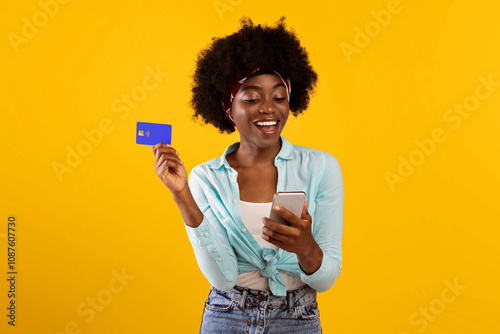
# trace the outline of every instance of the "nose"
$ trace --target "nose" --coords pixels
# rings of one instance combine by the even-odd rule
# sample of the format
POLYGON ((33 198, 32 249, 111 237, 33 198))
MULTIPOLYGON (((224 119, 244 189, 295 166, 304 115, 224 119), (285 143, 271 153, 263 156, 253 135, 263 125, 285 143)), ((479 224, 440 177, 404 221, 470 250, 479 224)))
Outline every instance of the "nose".
POLYGON ((273 99, 271 98, 266 98, 264 99, 263 99, 259 109, 260 114, 261 113, 267 113, 265 114, 274 113, 276 110, 276 108, 273 102, 273 99))

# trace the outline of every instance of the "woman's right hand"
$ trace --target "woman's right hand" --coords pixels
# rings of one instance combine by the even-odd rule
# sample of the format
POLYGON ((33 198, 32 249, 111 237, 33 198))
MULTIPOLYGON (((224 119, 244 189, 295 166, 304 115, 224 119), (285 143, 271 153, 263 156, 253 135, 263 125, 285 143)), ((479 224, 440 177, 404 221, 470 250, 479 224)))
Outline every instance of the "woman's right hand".
POLYGON ((187 173, 182 161, 178 158, 179 154, 175 149, 168 144, 162 142, 153 146, 153 152, 155 155, 155 164, 156 172, 162 181, 168 188, 174 196, 183 191, 187 185, 187 173))

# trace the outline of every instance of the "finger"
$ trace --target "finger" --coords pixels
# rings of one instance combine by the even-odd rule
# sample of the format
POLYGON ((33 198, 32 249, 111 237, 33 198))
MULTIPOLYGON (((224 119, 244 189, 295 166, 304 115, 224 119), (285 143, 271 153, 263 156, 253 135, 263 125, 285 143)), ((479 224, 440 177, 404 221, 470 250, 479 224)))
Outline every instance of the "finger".
POLYGON ((174 156, 170 154, 162 154, 161 157, 159 157, 157 164, 161 163, 164 160, 170 160, 174 162, 175 164, 182 165, 184 164, 184 162, 176 156, 174 156))
POLYGON ((158 153, 159 152, 160 152, 158 149, 157 153, 156 157, 156 164, 159 164, 165 159, 176 161, 174 162, 181 165, 184 163, 177 157, 179 156, 167 153, 158 153))
POLYGON ((179 166, 179 164, 172 160, 165 160, 166 164, 167 167, 174 170, 177 173, 179 166))
POLYGON ((312 217, 310 215, 307 210, 308 204, 308 203, 309 202, 305 201, 303 209, 301 216, 301 219, 306 219, 304 220, 312 221, 312 217))
POLYGON ((153 146, 152 151, 155 155, 156 153, 156 151, 161 147, 163 146, 156 144, 158 145, 153 146))
POLYGON ((162 156, 162 152, 161 154, 160 150, 157 150, 155 156, 155 165, 157 165, 157 166, 162 164, 164 160, 162 156))
POLYGON ((169 174, 174 173, 172 174, 177 174, 179 166, 179 165, 174 162, 175 161, 168 160, 164 160, 158 167, 157 172, 160 177, 165 177, 169 174))
POLYGON ((301 216, 304 216, 307 211, 308 202, 306 201, 305 200, 301 216))
POLYGON ((163 177, 165 173, 165 176, 169 173, 169 169, 167 163, 169 161, 165 160, 158 166, 156 170, 158 175, 161 177, 163 177))
POLYGON ((163 142, 161 142, 156 144, 152 147, 153 151, 162 146, 171 147, 171 145, 163 142))
POLYGON ((153 151, 156 156, 157 152, 160 152, 160 154, 164 153, 168 153, 172 154, 176 156, 179 156, 180 154, 174 148, 170 147, 160 147, 158 148, 153 150, 153 151))
POLYGON ((293 234, 293 228, 289 226, 285 225, 282 224, 268 218, 264 217, 263 220, 263 224, 264 224, 263 228, 266 228, 273 231, 274 232, 283 235, 289 235, 293 234))
POLYGON ((158 168, 164 161, 167 161, 167 164, 169 167, 176 168, 183 165, 184 163, 180 160, 169 159, 162 157, 161 156, 159 160, 155 165, 156 167, 154 168, 158 168))
POLYGON ((170 168, 174 168, 176 171, 179 165, 178 163, 172 160, 167 160, 167 164, 170 168))
POLYGON ((268 242, 280 248, 283 248, 284 242, 275 238, 272 237, 264 233, 261 234, 262 239, 263 239, 268 242))
POLYGON ((167 168, 168 167, 168 163, 169 159, 167 159, 163 156, 160 156, 156 162, 155 164, 155 168, 160 169, 162 165, 166 164, 167 168))
POLYGON ((163 153, 166 152, 170 152, 178 156, 180 154, 174 148, 167 144, 166 144, 156 147, 152 147, 154 148, 152 150, 155 155, 157 151, 159 151, 163 153), (164 146, 167 145, 169 146, 164 146))
POLYGON ((263 226, 262 231, 263 234, 276 239, 279 240, 281 240, 281 236, 282 237, 284 236, 266 227, 264 227, 263 226))
POLYGON ((279 214, 289 222, 293 225, 300 224, 300 219, 294 214, 289 210, 281 206, 274 205, 273 210, 277 212, 279 214))

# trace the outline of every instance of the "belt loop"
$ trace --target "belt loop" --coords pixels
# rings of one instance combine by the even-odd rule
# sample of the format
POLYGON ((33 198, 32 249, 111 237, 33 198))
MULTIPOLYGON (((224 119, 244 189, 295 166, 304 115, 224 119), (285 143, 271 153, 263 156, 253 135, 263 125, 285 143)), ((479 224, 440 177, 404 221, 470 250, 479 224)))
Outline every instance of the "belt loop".
POLYGON ((293 296, 293 290, 291 291, 287 291, 288 303, 288 311, 289 313, 293 313, 293 300, 292 302, 293 296))
POLYGON ((239 305, 239 309, 240 308, 244 309, 245 307, 245 303, 248 292, 248 288, 244 288, 244 291, 243 291, 239 305))

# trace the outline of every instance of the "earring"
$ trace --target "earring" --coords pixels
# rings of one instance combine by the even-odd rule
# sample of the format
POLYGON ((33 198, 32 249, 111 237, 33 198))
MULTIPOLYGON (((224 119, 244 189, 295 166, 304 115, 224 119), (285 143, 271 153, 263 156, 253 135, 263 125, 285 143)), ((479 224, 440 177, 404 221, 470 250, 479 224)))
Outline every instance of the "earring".
POLYGON ((234 125, 235 123, 231 116, 230 112, 229 111, 228 116, 233 123, 234 125))

